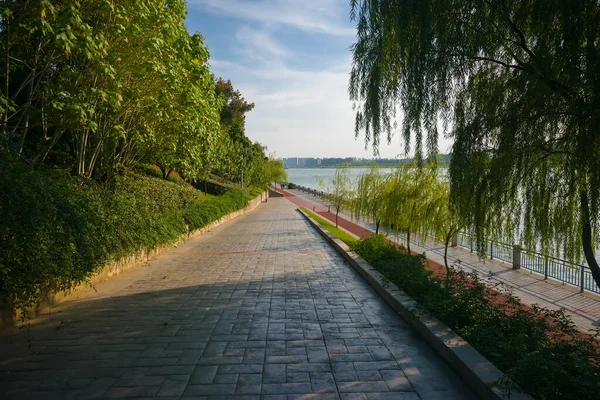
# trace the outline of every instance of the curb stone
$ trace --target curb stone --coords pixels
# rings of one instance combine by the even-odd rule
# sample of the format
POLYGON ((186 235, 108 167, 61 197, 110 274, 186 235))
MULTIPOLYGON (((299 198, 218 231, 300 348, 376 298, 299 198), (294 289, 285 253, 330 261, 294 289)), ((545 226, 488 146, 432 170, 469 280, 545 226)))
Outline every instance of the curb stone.
POLYGON ((418 310, 418 303, 386 278, 358 255, 350 250, 346 244, 325 230, 315 221, 301 210, 297 210, 373 288, 414 330, 447 362, 451 365, 456 372, 471 388, 475 393, 483 399, 506 400, 534 400, 531 396, 518 390, 515 383, 511 380, 467 342, 443 323, 428 313, 418 310))

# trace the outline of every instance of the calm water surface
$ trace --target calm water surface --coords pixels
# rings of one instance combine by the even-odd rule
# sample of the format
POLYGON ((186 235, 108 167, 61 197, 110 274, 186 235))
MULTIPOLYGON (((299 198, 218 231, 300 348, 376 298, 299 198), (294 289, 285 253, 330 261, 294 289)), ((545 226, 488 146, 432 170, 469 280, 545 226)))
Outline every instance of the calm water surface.
MULTIPOLYGON (((335 168, 291 168, 286 170, 288 175, 288 181, 293 183, 299 185, 314 189, 320 189, 318 186, 318 179, 321 178, 326 181, 330 181, 336 170, 335 168)), ((370 170, 370 168, 350 168, 350 174, 352 179, 355 183, 359 175, 370 170)), ((391 172, 393 168, 380 168, 380 171, 387 174, 391 172)))

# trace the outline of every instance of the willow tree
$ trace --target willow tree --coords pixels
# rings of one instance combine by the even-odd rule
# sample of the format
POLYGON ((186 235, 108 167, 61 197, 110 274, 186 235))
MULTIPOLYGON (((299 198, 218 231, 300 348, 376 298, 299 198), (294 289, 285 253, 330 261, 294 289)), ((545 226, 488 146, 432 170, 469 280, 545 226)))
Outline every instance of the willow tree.
POLYGON ((370 170, 360 175, 358 179, 355 198, 352 209, 356 218, 369 217, 376 226, 376 234, 378 234, 381 224, 381 219, 384 213, 387 186, 386 177, 380 170, 378 166, 374 165, 370 170))
POLYGON ((416 153, 423 152, 423 141, 431 154, 435 151, 438 135, 437 126, 442 124, 454 140, 453 156, 450 166, 451 197, 457 212, 473 225, 481 247, 490 236, 518 237, 528 247, 556 252, 577 262, 584 255, 596 282, 600 287, 600 269, 593 255, 599 242, 600 168, 600 3, 596 0, 565 1, 561 0, 525 0, 517 2, 477 0, 431 0, 426 2, 393 0, 351 0, 352 14, 358 26, 349 96, 358 103, 356 134, 364 130, 366 142, 378 147, 381 133, 391 137, 398 105, 402 113, 402 131, 408 147, 411 138, 417 139, 416 153))
POLYGON ((461 231, 464 227, 458 215, 450 202, 450 189, 447 181, 439 181, 434 184, 432 195, 433 229, 436 236, 442 239, 444 244, 444 264, 446 269, 447 277, 450 275, 450 268, 448 262, 448 248, 453 237, 461 231))
POLYGON ((335 207, 335 218, 336 227, 338 227, 338 221, 339 213, 348 209, 353 202, 352 195, 352 182, 350 176, 350 169, 349 164, 342 164, 336 168, 336 170, 331 180, 327 180, 318 178, 318 186, 322 189, 325 194, 325 200, 330 204, 335 207))
POLYGON ((435 188, 438 179, 437 172, 432 163, 420 164, 416 162, 401 165, 387 177, 384 200, 383 213, 381 219, 383 224, 389 227, 406 232, 407 250, 411 251, 410 244, 411 236, 414 232, 424 238, 433 227, 433 220, 436 203, 435 188))
POLYGON ((287 182, 288 177, 283 160, 280 158, 276 158, 275 154, 270 154, 267 161, 266 168, 266 176, 267 184, 270 185, 274 182, 287 182))

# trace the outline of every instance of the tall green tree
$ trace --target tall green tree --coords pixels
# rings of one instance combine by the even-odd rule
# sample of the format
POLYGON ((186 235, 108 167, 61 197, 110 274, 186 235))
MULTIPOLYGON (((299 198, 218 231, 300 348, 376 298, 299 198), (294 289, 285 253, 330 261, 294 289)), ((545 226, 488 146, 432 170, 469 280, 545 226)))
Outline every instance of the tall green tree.
POLYGON ((85 176, 110 177, 114 172, 144 159, 161 165, 165 171, 177 168, 190 175, 212 159, 219 130, 219 103, 214 92, 215 86, 208 65, 209 54, 200 34, 190 35, 185 26, 186 2, 182 0, 163 1, 89 0, 72 1, 60 0, 40 0, 27 2, 4 1, 0 6, 2 25, 0 33, 0 46, 6 55, 0 74, 4 85, 0 101, 3 125, 0 136, 4 149, 35 163, 51 161, 85 176))
POLYGON ((448 261, 448 251, 452 238, 460 232, 464 227, 458 215, 455 211, 450 201, 450 188, 448 182, 444 181, 434 182, 432 197, 432 225, 434 234, 443 240, 444 246, 444 261, 447 277, 450 275, 450 269, 448 261))
POLYGON ((410 243, 412 234, 418 234, 424 239, 432 228, 433 230, 436 204, 435 188, 438 178, 437 170, 434 163, 421 164, 416 161, 399 166, 387 179, 386 184, 382 220, 383 224, 398 231, 402 230, 406 232, 407 250, 411 251, 410 243))
POLYGON ((358 179, 355 198, 352 207, 353 213, 357 219, 366 216, 376 225, 376 234, 378 234, 380 229, 382 216, 384 215, 385 209, 388 185, 386 180, 386 176, 382 173, 377 165, 373 165, 370 170, 360 175, 358 179))
POLYGON ((226 130, 233 141, 237 143, 240 142, 248 146, 252 143, 245 135, 245 114, 254 109, 255 104, 247 102, 242 95, 240 91, 234 88, 230 80, 225 81, 223 78, 217 78, 215 84, 215 92, 217 96, 223 99, 224 104, 220 112, 220 119, 222 129, 226 130))
POLYGON ((343 164, 335 168, 335 172, 331 180, 319 179, 318 186, 322 189, 325 194, 325 200, 330 204, 335 207, 336 227, 338 226, 339 213, 349 208, 353 202, 353 198, 352 191, 353 183, 350 177, 350 166, 347 164, 343 164))
POLYGON ((518 237, 527 247, 556 252, 575 261, 584 256, 596 282, 600 287, 600 268, 594 256, 599 240, 600 178, 600 5, 596 0, 565 1, 561 0, 525 0, 521 1, 453 0, 410 1, 392 0, 351 0, 352 14, 358 29, 349 94, 359 105, 356 121, 357 133, 364 131, 366 142, 378 146, 381 133, 391 138, 398 104, 402 112, 402 131, 407 145, 415 137, 417 154, 423 151, 423 141, 430 155, 436 151, 439 120, 447 128, 454 142, 450 173, 452 201, 457 211, 474 229, 481 247, 489 236, 518 237))

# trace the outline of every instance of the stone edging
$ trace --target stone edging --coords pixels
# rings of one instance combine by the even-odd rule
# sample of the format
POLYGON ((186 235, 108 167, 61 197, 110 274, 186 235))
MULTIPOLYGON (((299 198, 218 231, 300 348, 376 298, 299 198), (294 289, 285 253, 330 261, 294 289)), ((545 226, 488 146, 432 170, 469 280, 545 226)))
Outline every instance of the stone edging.
MULTIPOLYGON (((160 245, 148 251, 142 249, 136 253, 117 261, 107 264, 87 281, 82 283, 67 291, 63 291, 47 295, 41 298, 37 306, 29 311, 29 316, 34 317, 41 314, 50 309, 54 306, 71 298, 78 292, 85 288, 92 287, 113 277, 118 275, 127 270, 133 269, 145 264, 159 255, 186 242, 186 241, 212 230, 217 227, 254 209, 262 203, 264 199, 268 199, 268 192, 264 192, 255 198, 249 201, 247 206, 244 208, 226 215, 202 228, 181 235, 175 243, 170 244, 160 245)), ((18 324, 21 320, 21 315, 18 310, 15 316, 8 315, 0 309, 0 330, 18 324)))
POLYGON ((532 400, 531 396, 509 387, 514 385, 510 379, 468 343, 438 319, 422 311, 417 312, 418 303, 389 281, 369 264, 355 253, 351 251, 347 245, 324 229, 306 213, 299 209, 298 211, 374 289, 431 347, 446 361, 451 365, 456 372, 471 388, 478 395, 483 399, 491 399, 532 400))

